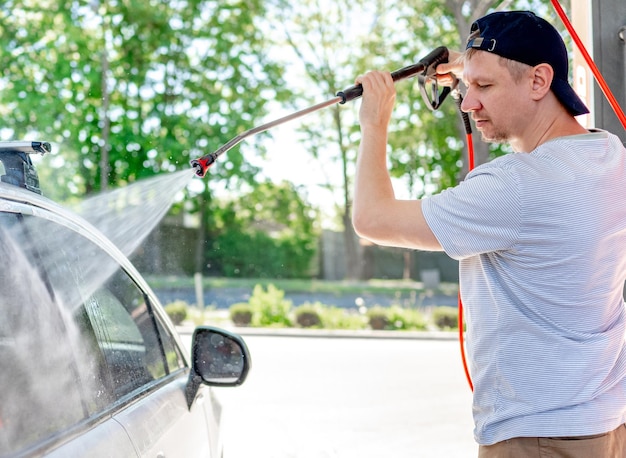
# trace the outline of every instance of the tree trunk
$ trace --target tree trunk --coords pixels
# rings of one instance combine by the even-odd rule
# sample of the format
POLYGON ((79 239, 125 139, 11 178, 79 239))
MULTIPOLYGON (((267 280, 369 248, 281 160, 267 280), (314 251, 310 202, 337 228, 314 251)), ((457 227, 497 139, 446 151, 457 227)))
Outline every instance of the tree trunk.
POLYGON ((361 279, 364 271, 362 263, 362 248, 360 245, 358 237, 354 231, 352 224, 351 211, 351 204, 350 181, 348 171, 348 150, 344 144, 343 133, 343 128, 340 107, 336 104, 333 108, 333 117, 338 137, 338 143, 341 154, 342 166, 343 188, 343 202, 342 221, 344 228, 344 239, 346 255, 346 277, 350 279, 361 279))
MULTIPOLYGON (((108 39, 109 30, 107 26, 107 16, 103 15, 101 18, 102 24, 103 46, 101 53, 101 78, 102 104, 100 112, 100 119, 102 127, 100 146, 100 190, 105 192, 108 188, 109 172, 110 171, 109 160, 109 156, 110 144, 109 140, 110 134, 110 124, 109 109, 110 103, 109 78, 108 39)), ((97 14, 97 3, 93 7, 97 14)))
MULTIPOLYGON (((496 2, 493 0, 471 0, 470 9, 472 15, 466 19, 463 13, 464 8, 468 8, 466 0, 446 0, 446 6, 452 13, 456 21, 460 39, 461 47, 463 50, 470 30, 471 24, 477 19, 485 15, 491 6, 496 2)), ((487 162, 489 158, 489 145, 481 140, 479 135, 472 135, 472 139, 474 147, 474 162, 476 166, 487 162)), ((464 156, 463 167, 459 179, 462 180, 468 172, 469 161, 468 160, 468 147, 464 148, 464 156)), ((459 117, 458 130, 461 138, 466 139, 466 134, 464 124, 459 117)), ((510 2, 504 2, 505 4, 510 2)))
POLYGON ((195 249, 194 270, 195 273, 203 273, 206 264, 205 259, 206 240, 207 236, 206 232, 207 224, 206 225, 207 213, 207 203, 209 199, 207 198, 208 190, 208 186, 206 185, 202 193, 197 196, 200 216, 199 217, 199 226, 197 232, 196 245, 195 249))
POLYGON ((405 250, 403 254, 404 260, 403 276, 403 280, 410 280, 411 278, 411 269, 412 251, 408 250, 405 250))
POLYGON ((351 221, 351 213, 344 213, 342 218, 344 226, 344 230, 343 232, 346 255, 346 278, 353 280, 362 279, 364 270, 363 267, 363 250, 359 242, 359 238, 354 231, 351 221))

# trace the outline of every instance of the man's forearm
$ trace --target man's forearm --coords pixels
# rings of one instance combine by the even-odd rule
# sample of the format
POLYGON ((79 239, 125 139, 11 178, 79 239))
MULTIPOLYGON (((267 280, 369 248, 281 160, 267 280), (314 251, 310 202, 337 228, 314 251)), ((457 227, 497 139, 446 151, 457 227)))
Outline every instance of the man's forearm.
POLYGON ((381 211, 387 203, 395 199, 394 193, 386 163, 387 133, 387 127, 376 128, 370 127, 362 129, 362 139, 360 144, 355 177, 355 186, 353 206, 353 223, 358 233, 363 232, 363 236, 367 238, 368 228, 380 218, 385 216, 381 211))

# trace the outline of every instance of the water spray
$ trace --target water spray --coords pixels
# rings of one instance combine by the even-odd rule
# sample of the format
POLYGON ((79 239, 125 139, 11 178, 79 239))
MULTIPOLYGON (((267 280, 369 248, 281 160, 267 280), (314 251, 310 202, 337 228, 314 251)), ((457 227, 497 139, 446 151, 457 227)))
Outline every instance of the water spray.
MULTIPOLYGON (((342 104, 361 97, 363 92, 362 86, 358 84, 337 93, 334 98, 267 123, 250 129, 235 137, 214 152, 193 160, 189 161, 197 176, 204 177, 208 169, 217 159, 221 155, 237 145, 246 138, 265 131, 269 129, 338 103, 342 104)), ((435 68, 441 63, 447 62, 449 53, 447 48, 442 46, 437 48, 416 63, 392 72, 391 75, 394 82, 410 78, 419 75, 421 84, 427 80, 432 80, 431 76, 435 74, 435 68)), ((446 87, 440 93, 437 87, 433 86, 436 92, 428 94, 430 109, 437 109, 451 89, 446 87)), ((427 96, 424 90, 421 95, 427 96)))

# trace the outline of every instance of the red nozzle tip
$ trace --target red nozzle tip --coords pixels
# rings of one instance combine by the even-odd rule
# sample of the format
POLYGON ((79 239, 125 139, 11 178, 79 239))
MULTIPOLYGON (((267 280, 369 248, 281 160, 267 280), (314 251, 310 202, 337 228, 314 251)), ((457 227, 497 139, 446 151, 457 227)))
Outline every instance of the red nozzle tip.
POLYGON ((213 164, 214 160, 209 156, 205 156, 197 159, 191 160, 190 163, 195 172, 196 175, 200 177, 204 177, 209 167, 213 164))

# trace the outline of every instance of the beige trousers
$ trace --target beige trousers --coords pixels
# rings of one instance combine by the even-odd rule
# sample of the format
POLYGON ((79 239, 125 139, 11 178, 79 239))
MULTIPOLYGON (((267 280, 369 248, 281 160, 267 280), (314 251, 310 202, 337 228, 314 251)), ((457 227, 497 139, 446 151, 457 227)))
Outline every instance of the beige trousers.
POLYGON ((510 439, 488 446, 479 446, 479 458, 626 458, 626 425, 622 425, 613 431, 600 435, 565 438, 539 438, 535 437, 510 439))

